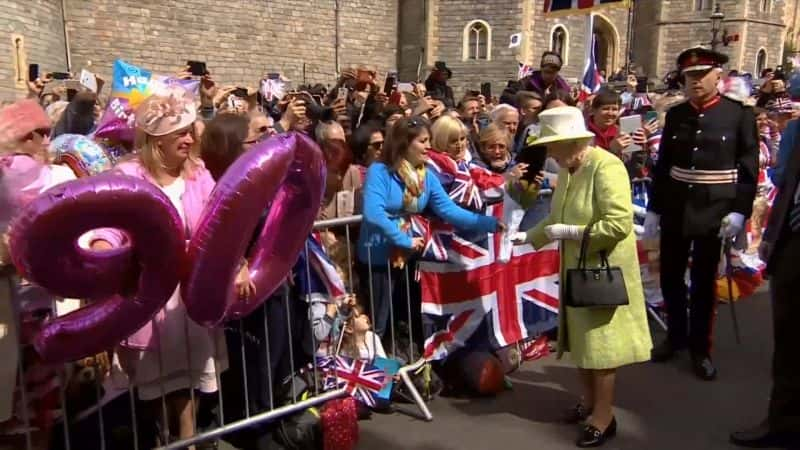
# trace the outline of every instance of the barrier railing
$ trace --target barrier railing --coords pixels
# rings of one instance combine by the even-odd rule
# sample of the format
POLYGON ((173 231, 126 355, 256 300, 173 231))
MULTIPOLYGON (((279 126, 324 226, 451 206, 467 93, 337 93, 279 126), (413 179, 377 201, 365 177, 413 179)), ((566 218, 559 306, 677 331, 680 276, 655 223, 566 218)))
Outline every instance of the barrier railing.
MULTIPOLYGON (((38 450, 42 448, 82 449, 78 438, 85 438, 86 421, 97 421, 90 427, 97 431, 94 441, 99 449, 114 448, 119 430, 109 430, 108 409, 111 402, 126 396, 130 405, 126 413, 129 430, 127 448, 140 449, 149 448, 142 443, 153 440, 149 430, 154 429, 158 440, 156 448, 165 449, 186 448, 225 437, 241 431, 276 421, 348 394, 346 387, 321 392, 315 353, 319 345, 315 336, 309 285, 305 299, 291 296, 289 287, 285 285, 282 293, 266 301, 279 303, 286 316, 280 318, 269 315, 266 305, 246 318, 251 322, 263 320, 262 334, 254 335, 244 323, 244 319, 227 323, 225 337, 222 330, 207 330, 213 342, 213 357, 203 361, 203 350, 193 345, 191 337, 198 331, 185 314, 182 321, 184 350, 167 354, 159 343, 156 357, 158 376, 154 382, 139 384, 133 376, 123 389, 125 371, 115 370, 122 360, 109 353, 112 369, 107 373, 97 374, 93 390, 99 401, 76 414, 72 414, 74 398, 68 393, 69 375, 76 371, 73 363, 64 368, 58 394, 61 404, 61 415, 50 432, 36 429, 28 407, 22 408, 20 444, 27 450, 38 450), (190 424, 191 433, 170 433, 169 419, 175 419, 176 407, 169 395, 176 392, 176 386, 188 387, 189 402, 178 418, 190 424), (283 405, 276 397, 278 360, 289 367, 291 399, 283 405), (313 381, 307 398, 298 400, 295 374, 307 367, 313 381), (237 380, 223 379, 227 359, 241 361, 241 378, 237 380), (215 402, 215 416, 211 426, 201 426, 199 420, 204 402, 215 402), (253 380, 248 367, 254 359, 266 366, 266 380, 253 380), (296 306, 308 307, 307 330, 297 326, 296 306), (223 394, 223 387, 228 387, 228 383, 241 384, 241 398, 223 394), (278 332, 272 327, 285 329, 278 355, 270 341, 278 332), (185 358, 186 371, 176 376, 166 367, 173 367, 178 358, 185 358), (226 402, 243 405, 237 417, 226 417, 226 402), (194 367, 213 364, 213 374, 203 372, 199 374, 194 367), (252 341, 258 341, 263 354, 253 355, 252 341), (268 401, 259 409, 254 408, 255 399, 265 397, 268 401), (310 349, 304 347, 303 336, 307 332, 311 339, 310 349), (42 447, 36 442, 44 440, 60 445, 42 447), (143 391, 148 391, 151 400, 142 400, 143 391), (252 385, 263 386, 254 393, 252 385), (154 408, 153 400, 161 403, 154 408), (207 388, 204 394, 198 387, 207 388)), ((369 292, 369 296, 360 300, 369 304, 371 323, 375 323, 376 301, 388 302, 389 314, 385 339, 390 345, 388 355, 396 358, 398 338, 408 339, 409 347, 404 366, 398 372, 397 381, 403 385, 411 402, 419 408, 419 414, 399 408, 395 409, 428 421, 434 418, 413 382, 412 375, 426 364, 415 344, 415 332, 413 316, 410 284, 413 278, 407 264, 402 273, 405 279, 405 311, 408 321, 407 336, 400 336, 395 323, 396 313, 391 290, 388 298, 375 299, 371 283, 373 277, 372 248, 367 248, 366 280, 361 280, 362 292, 369 292)), ((343 241, 346 249, 348 284, 346 288, 348 294, 353 293, 355 261, 353 244, 356 231, 350 228, 361 224, 362 216, 353 216, 315 222, 314 229, 331 231, 343 241)), ((26 363, 20 351, 17 382, 22 404, 28 405, 31 397, 26 380, 26 363)), ((311 272, 308 244, 305 251, 306 271, 311 272)), ((391 262, 386 261, 389 277, 392 273, 391 262)), ((17 330, 21 330, 22 324, 17 322, 17 330)))

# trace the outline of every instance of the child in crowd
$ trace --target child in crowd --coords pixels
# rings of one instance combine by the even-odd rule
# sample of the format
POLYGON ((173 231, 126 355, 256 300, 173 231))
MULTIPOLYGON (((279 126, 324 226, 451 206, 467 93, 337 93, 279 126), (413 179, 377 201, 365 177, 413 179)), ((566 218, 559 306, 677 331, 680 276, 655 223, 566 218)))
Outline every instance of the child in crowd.
POLYGON ((349 317, 345 322, 341 348, 341 355, 356 359, 368 361, 373 361, 376 357, 387 358, 380 339, 372 330, 370 319, 362 307, 354 302, 350 308, 351 313, 349 317))

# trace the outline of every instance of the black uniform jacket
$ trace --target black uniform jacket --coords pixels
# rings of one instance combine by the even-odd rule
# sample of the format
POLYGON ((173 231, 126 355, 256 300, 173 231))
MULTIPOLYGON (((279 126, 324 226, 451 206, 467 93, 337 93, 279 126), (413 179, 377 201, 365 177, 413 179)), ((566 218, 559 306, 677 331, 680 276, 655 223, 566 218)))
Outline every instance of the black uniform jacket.
POLYGON ((717 233, 725 216, 732 212, 737 212, 749 219, 756 192, 758 173, 759 142, 753 109, 721 95, 700 108, 688 101, 673 107, 668 111, 662 136, 659 154, 655 169, 651 196, 648 209, 661 215, 661 226, 663 231, 680 232, 687 237, 699 237, 717 233), (707 183, 686 181, 687 177, 695 177, 726 181, 707 183))

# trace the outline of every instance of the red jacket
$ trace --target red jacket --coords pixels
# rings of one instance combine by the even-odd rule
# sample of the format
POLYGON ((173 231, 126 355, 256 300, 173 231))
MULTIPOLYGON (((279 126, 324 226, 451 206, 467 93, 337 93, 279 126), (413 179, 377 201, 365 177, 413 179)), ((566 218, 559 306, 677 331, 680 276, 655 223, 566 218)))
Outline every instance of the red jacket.
POLYGON ((595 125, 591 117, 587 118, 587 126, 589 130, 595 134, 594 145, 602 148, 606 150, 610 150, 610 144, 617 136, 619 132, 617 125, 613 125, 602 131, 598 126, 595 125))

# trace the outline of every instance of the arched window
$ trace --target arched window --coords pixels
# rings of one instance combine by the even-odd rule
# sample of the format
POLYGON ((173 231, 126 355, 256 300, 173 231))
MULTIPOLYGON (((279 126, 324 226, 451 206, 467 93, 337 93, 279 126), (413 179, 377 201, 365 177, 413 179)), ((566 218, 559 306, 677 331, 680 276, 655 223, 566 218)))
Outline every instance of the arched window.
POLYGON ((695 0, 695 10, 697 11, 710 10, 713 2, 713 0, 695 0))
POLYGON ((767 54, 766 50, 762 48, 758 51, 757 55, 755 73, 756 75, 760 75, 763 70, 767 67, 767 54))
POLYGON ((770 0, 761 0, 760 5, 761 3, 760 11, 769 13, 771 9, 771 5, 772 1, 770 0))
POLYGON ((551 50, 562 56, 562 60, 566 60, 566 55, 568 48, 568 35, 566 29, 562 26, 556 26, 553 30, 551 36, 551 50))
POLYGON ((468 23, 464 30, 464 39, 462 60, 491 60, 491 28, 487 22, 480 20, 476 20, 468 23))

